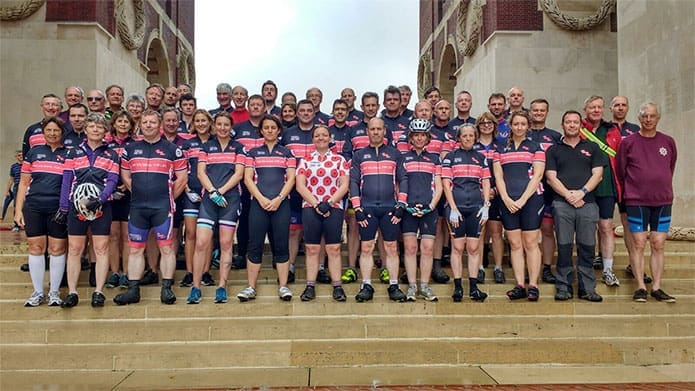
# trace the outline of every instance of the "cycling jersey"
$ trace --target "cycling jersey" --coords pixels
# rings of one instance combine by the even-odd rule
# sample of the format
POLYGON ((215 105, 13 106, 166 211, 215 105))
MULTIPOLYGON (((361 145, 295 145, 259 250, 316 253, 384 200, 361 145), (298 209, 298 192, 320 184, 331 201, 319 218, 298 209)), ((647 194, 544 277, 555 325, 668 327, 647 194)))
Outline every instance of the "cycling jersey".
MULTIPOLYGON (((328 152, 322 155, 314 151, 310 157, 301 159, 297 168, 297 175, 302 175, 306 177, 306 188, 321 202, 328 201, 333 194, 336 193, 339 187, 339 180, 341 176, 349 175, 349 165, 341 155, 335 154, 329 150, 328 152)), ((342 202, 335 202, 330 207, 342 209, 342 202)), ((302 207, 305 208, 312 206, 307 202, 303 200, 302 207)))
MULTIPOLYGON (((197 175, 197 170, 200 152, 203 145, 203 142, 198 135, 194 135, 194 137, 186 141, 181 148, 185 157, 188 161, 188 188, 192 191, 199 194, 201 193, 202 186, 197 175)), ((208 141, 210 141, 215 137, 210 137, 208 141)))
POLYGON ((354 108, 348 112, 347 116, 347 120, 346 122, 348 126, 352 126, 360 122, 363 122, 364 118, 364 113, 361 111, 357 109, 354 108))
POLYGON ((402 157, 400 153, 395 147, 388 145, 378 147, 368 146, 355 152, 351 165, 350 174, 350 198, 355 208, 362 206, 387 207, 395 206, 397 200, 406 202, 406 193, 398 193, 398 186, 408 187, 403 181, 405 177, 405 171, 402 164, 402 157))
POLYGON ((286 174, 288 168, 296 168, 296 159, 289 149, 281 145, 275 145, 271 151, 266 144, 248 151, 246 162, 246 167, 254 168, 254 182, 260 192, 267 198, 272 199, 278 196, 287 179, 286 174))
POLYGON ((384 112, 381 118, 384 122, 384 124, 388 132, 390 132, 393 140, 399 140, 400 136, 406 132, 408 128, 410 121, 407 116, 401 115, 394 117, 388 117, 384 112))
MULTIPOLYGON (((367 123, 363 121, 351 126, 347 134, 343 148, 342 154, 345 159, 349 161, 352 159, 354 152, 366 147, 369 146, 369 137, 367 134, 367 123)), ((384 145, 392 144, 393 140, 391 132, 390 132, 387 127, 384 139, 384 145)))
POLYGON ((561 141, 561 134, 555 130, 545 127, 542 129, 537 130, 535 129, 529 129, 527 132, 527 137, 532 140, 538 143, 541 147, 543 151, 547 151, 552 145, 559 144, 561 141))
MULTIPOLYGON (((430 153, 434 153, 438 156, 443 152, 447 153, 452 151, 456 144, 444 130, 433 127, 430 130, 431 139, 429 143, 425 146, 425 150, 430 153)), ((400 137, 397 144, 397 149, 403 153, 408 152, 411 148, 408 138, 409 134, 409 130, 406 130, 400 137)))
POLYGON ((330 119, 329 115, 320 111, 318 111, 317 113, 316 111, 314 118, 314 122, 315 124, 319 124, 328 125, 330 119))
POLYGON ((329 131, 331 135, 331 145, 330 150, 335 154, 341 154, 349 132, 351 128, 347 125, 342 126, 344 127, 338 128, 333 124, 329 127, 329 131))
POLYGON ((412 150, 402 155, 402 163, 405 174, 405 183, 407 183, 407 189, 401 189, 401 192, 407 192, 407 204, 411 205, 416 204, 421 204, 425 207, 431 205, 435 190, 435 177, 442 175, 442 168, 438 154, 425 151, 419 154, 412 150))
POLYGON ((260 146, 264 144, 264 139, 260 135, 259 130, 259 126, 254 126, 250 121, 246 121, 239 124, 235 124, 233 127, 233 139, 243 145, 246 151, 249 151, 260 146))
POLYGON ((109 148, 105 142, 93 150, 85 141, 81 144, 68 150, 64 167, 60 201, 60 208, 68 211, 69 203, 72 199, 72 193, 75 185, 86 183, 92 183, 100 190, 99 199, 104 204, 110 197, 116 187, 119 177, 119 158, 117 152, 109 148))
MULTIPOLYGON (((493 161, 501 164, 503 172, 503 176, 508 196, 514 199, 518 199, 524 192, 526 187, 533 175, 533 162, 545 162, 545 154, 539 144, 527 138, 521 142, 517 148, 512 141, 499 145, 493 156, 493 161)), ((536 194, 543 194, 543 188, 540 183, 536 194)))
POLYGON ((78 147, 82 142, 86 140, 86 133, 83 131, 78 134, 72 129, 65 132, 62 139, 64 146, 69 148, 78 147))
POLYGON ((22 173, 31 175, 31 181, 27 190, 25 201, 25 205, 30 209, 42 212, 49 212, 54 211, 58 208, 60 195, 60 191, 67 149, 62 146, 53 151, 49 146, 42 144, 31 148, 28 153, 24 155, 24 159, 21 170, 22 173))
POLYGON ((456 204, 457 209, 479 208, 483 204, 483 200, 481 192, 481 180, 490 178, 490 170, 484 155, 474 149, 468 150, 458 148, 447 155, 442 162, 442 178, 451 180, 453 197, 456 204))
POLYGON ((46 143, 42 127, 41 128, 42 121, 29 125, 25 131, 23 138, 22 147, 23 156, 26 156, 30 149, 35 146, 39 145, 43 145, 46 143))
POLYGON ((312 141, 312 132, 313 128, 308 130, 303 130, 297 125, 283 131, 281 141, 280 139, 280 144, 288 148, 297 159, 310 157, 316 149, 312 141))
POLYGON ((125 147, 122 156, 121 168, 131 172, 131 208, 137 207, 141 208, 175 210, 173 195, 173 180, 175 171, 184 176, 187 168, 186 161, 180 148, 165 139, 161 138, 152 144, 144 140, 132 142, 125 147))
MULTIPOLYGON (((200 163, 206 164, 205 171, 214 188, 221 188, 234 175, 237 164, 245 164, 246 159, 244 149, 242 145, 234 140, 230 140, 224 149, 222 147, 218 139, 214 138, 203 144, 200 150, 198 159, 200 163)), ((240 186, 238 185, 224 193, 225 198, 232 199, 238 199, 240 194, 240 186)))

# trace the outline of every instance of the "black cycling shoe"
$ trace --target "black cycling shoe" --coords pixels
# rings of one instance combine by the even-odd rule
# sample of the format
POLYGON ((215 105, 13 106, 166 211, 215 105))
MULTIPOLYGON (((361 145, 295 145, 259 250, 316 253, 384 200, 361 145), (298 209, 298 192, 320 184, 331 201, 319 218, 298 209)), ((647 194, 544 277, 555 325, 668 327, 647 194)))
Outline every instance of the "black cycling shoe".
POLYGON ((454 302, 461 302, 463 297, 463 291, 462 287, 455 287, 452 296, 452 298, 454 302))
POLYGON ((485 300, 488 296, 485 292, 483 292, 478 289, 477 289, 470 293, 470 296, 471 300, 480 302, 484 302, 485 300))
POLYGON ((183 278, 179 285, 181 287, 191 287, 193 283, 193 275, 191 272, 187 272, 183 278))
POLYGON ((173 279, 162 279, 162 284, 160 298, 161 302, 165 304, 170 305, 175 303, 177 298, 172 289, 173 279))
POLYGON ((362 302, 369 301, 373 299, 374 292, 374 288, 369 284, 363 284, 363 286, 355 297, 356 301, 358 302, 362 302))
POLYGON ((139 285, 151 285, 156 284, 159 282, 159 278, 157 273, 151 270, 147 270, 144 274, 140 281, 139 285))
POLYGON ((79 303, 79 299, 77 294, 75 293, 69 293, 63 301, 61 305, 62 308, 70 308, 74 307, 79 303))
POLYGON ((335 301, 342 302, 346 301, 346 295, 342 287, 338 286, 333 288, 333 291, 332 296, 335 301))
POLYGON ((92 295, 91 302, 91 306, 94 307, 103 307, 106 299, 103 293, 95 291, 92 295))
POLYGON ((556 278, 552 272, 551 268, 549 267, 543 267, 542 276, 542 281, 546 283, 553 284, 557 283, 556 282, 556 278))
POLYGON ((432 272, 431 277, 433 281, 441 284, 445 284, 449 281, 450 277, 449 276, 443 269, 439 268, 433 268, 432 272))
POLYGON ((388 287, 388 289, 389 299, 393 301, 402 302, 406 301, 406 296, 402 290, 401 290, 397 284, 393 284, 388 287))
POLYGON ((140 280, 129 280, 127 290, 123 293, 116 295, 113 300, 115 304, 120 305, 124 305, 136 303, 140 301, 140 280))
POLYGON ((314 286, 306 286, 303 292, 300 297, 301 301, 310 301, 315 299, 316 295, 314 286))
POLYGON ((510 290, 506 292, 507 297, 511 300, 515 300, 522 299, 527 297, 527 293, 525 288, 518 285, 516 285, 510 290))
POLYGON ((20 266, 20 270, 23 272, 29 272, 29 264, 27 263, 25 263, 20 266))

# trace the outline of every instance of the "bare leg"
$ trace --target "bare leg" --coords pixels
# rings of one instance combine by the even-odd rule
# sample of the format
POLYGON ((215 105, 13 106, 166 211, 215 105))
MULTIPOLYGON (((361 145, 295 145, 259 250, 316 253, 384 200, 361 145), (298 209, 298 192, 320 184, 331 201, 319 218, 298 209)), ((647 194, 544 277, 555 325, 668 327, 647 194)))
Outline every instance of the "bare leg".
POLYGON ((530 231, 522 231, 521 234, 526 261, 529 274, 529 285, 537 287, 541 269, 541 252, 538 243, 538 238, 539 230, 534 230, 530 231))
POLYGON ((511 250, 510 256, 515 280, 518 285, 523 287, 525 278, 524 277, 525 272, 524 263, 524 248, 522 242, 522 234, 520 229, 507 231, 507 238, 510 244, 511 250))

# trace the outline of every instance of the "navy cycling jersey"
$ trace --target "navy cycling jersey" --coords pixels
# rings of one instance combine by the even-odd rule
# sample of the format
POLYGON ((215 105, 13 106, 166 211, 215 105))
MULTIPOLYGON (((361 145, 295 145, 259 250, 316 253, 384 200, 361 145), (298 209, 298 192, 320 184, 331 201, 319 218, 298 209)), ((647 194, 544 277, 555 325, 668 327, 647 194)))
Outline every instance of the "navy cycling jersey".
MULTIPOLYGON (((533 162, 541 162, 545 163, 545 154, 539 144, 527 138, 521 142, 517 149, 513 141, 508 143, 500 143, 493 156, 493 161, 501 164, 503 172, 503 177, 507 193, 512 199, 518 199, 524 192, 529 182, 533 175, 533 162)), ((538 195, 543 193, 543 189, 540 183, 537 191, 538 195)))
POLYGON ((346 124, 347 122, 348 126, 352 126, 360 122, 363 122, 364 118, 364 113, 361 111, 357 109, 354 108, 348 112, 347 117, 346 124))
POLYGON ((24 155, 24 159, 21 170, 22 174, 31 174, 31 181, 26 193, 25 204, 31 209, 37 211, 49 212, 54 211, 58 208, 65 160, 67 152, 67 148, 61 146, 54 151, 48 146, 44 144, 31 148, 28 153, 24 155))
POLYGON ((484 155, 486 159, 487 164, 490 169, 491 176, 490 177, 490 187, 493 192, 496 191, 495 180, 494 176, 492 174, 492 164, 494 159, 494 153, 498 147, 498 142, 494 141, 487 145, 483 145, 479 140, 473 146, 473 150, 477 151, 484 155))
MULTIPOLYGON (((429 130, 432 132, 436 132, 437 131, 446 133, 449 137, 450 140, 457 141, 456 136, 456 132, 452 127, 450 122, 443 126, 438 126, 433 120, 432 124, 432 128, 429 130)), ((457 147, 459 146, 454 145, 453 148, 457 147)))
MULTIPOLYGON (((215 188, 222 187, 234 174, 237 164, 245 165, 246 161, 246 156, 243 145, 233 140, 229 140, 224 149, 217 138, 213 138, 204 143, 199 152, 198 162, 206 164, 205 171, 208 177, 215 188)), ((238 184, 236 187, 229 190, 225 195, 240 195, 240 187, 238 184)))
POLYGON ((328 126, 330 118, 332 118, 327 114, 320 111, 319 111, 315 113, 314 119, 314 123, 317 124, 321 124, 326 125, 328 126))
POLYGON ((412 120, 414 113, 414 111, 410 109, 406 108, 401 114, 403 116, 404 116, 410 120, 412 120))
POLYGON ((335 154, 341 154, 343 150, 344 145, 347 138, 350 130, 350 126, 346 125, 340 128, 339 128, 334 124, 329 127, 329 131, 331 135, 331 142, 330 147, 331 151, 335 154))
POLYGON ((545 127, 542 129, 537 130, 535 129, 529 129, 527 132, 527 137, 532 140, 538 143, 541 147, 543 151, 547 151, 552 145, 560 144, 562 135, 555 130, 545 127))
POLYGON ((384 122, 387 131, 391 133, 392 140, 399 140, 400 137, 408 128, 410 121, 407 116, 401 115, 394 117, 390 117, 384 112, 381 118, 384 122))
POLYGON ((22 147, 23 156, 26 156, 30 149, 35 146, 46 144, 45 139, 41 125, 42 121, 29 125, 25 131, 23 138, 22 147))
POLYGON ((264 139, 260 135, 259 130, 259 126, 255 126, 249 121, 245 121, 234 125, 233 128, 234 133, 233 139, 243 145, 246 151, 249 151, 260 146, 264 144, 264 139))
POLYGON ((289 149, 281 145, 275 145, 271 151, 266 144, 248 151, 246 162, 246 167, 254 168, 254 182, 262 194, 267 198, 272 199, 278 196, 287 179, 286 173, 288 168, 296 168, 297 160, 289 149))
POLYGON ((100 192, 99 198, 103 204, 110 198, 118 182, 119 176, 119 157, 117 152, 109 148, 107 144, 103 143, 93 151, 85 141, 79 145, 73 148, 69 148, 66 157, 64 168, 60 202, 60 208, 64 210, 68 209, 69 203, 72 199, 72 194, 76 185, 86 183, 90 183, 96 185, 100 192))
POLYGON ((72 129, 64 133, 62 140, 64 146, 70 148, 78 147, 82 142, 86 140, 86 133, 83 131, 78 134, 72 129))
POLYGON ((451 120, 450 119, 449 126, 451 127, 453 134, 453 138, 455 139, 457 132, 458 134, 458 130, 462 125, 466 124, 470 124, 475 125, 476 119, 475 117, 469 116, 468 118, 464 119, 462 119, 458 117, 456 117, 451 120))
POLYGON ((640 129, 640 126, 636 124, 625 121, 622 125, 615 122, 611 123, 616 127, 617 127, 620 132, 622 138, 624 138, 636 133, 638 133, 640 129))
POLYGON ((498 134, 495 140, 501 143, 502 143, 506 142, 510 135, 511 129, 510 131, 510 126, 505 116, 502 118, 498 119, 498 123, 497 127, 498 131, 498 134))
POLYGON ((483 202, 481 187, 482 179, 490 179, 490 170, 484 155, 473 149, 467 150, 458 148, 447 155, 442 162, 442 178, 451 180, 453 186, 452 191, 454 200, 458 209, 475 208, 482 206, 483 202))
POLYGON ((303 130, 296 125, 283 131, 281 141, 280 139, 280 144, 284 146, 291 151, 294 156, 298 159, 303 158, 309 158, 316 149, 312 141, 312 133, 313 127, 309 130, 303 130))
POLYGON ((144 140, 134 141, 125 147, 122 155, 121 168, 131 172, 131 208, 138 208, 163 209, 173 211, 175 210, 173 195, 173 183, 174 173, 178 172, 183 176, 187 168, 187 164, 182 151, 174 144, 161 138, 153 144, 144 140))
POLYGON ((399 193, 399 186, 406 187, 405 181, 405 172, 402 162, 402 156, 396 148, 390 145, 385 145, 378 148, 370 146, 361 149, 354 154, 351 165, 350 174, 350 198, 354 207, 366 206, 385 207, 390 207, 395 205, 397 201, 406 202, 406 193, 399 193))
MULTIPOLYGON (((186 140, 181 148, 188 163, 188 188, 196 193, 200 193, 202 186, 197 175, 197 170, 200 152, 204 143, 197 134, 193 138, 186 140)), ((212 140, 215 137, 211 137, 208 141, 212 140)))
MULTIPOLYGON (((440 156, 442 152, 447 153, 451 152, 456 144, 445 131, 432 127, 430 131, 431 138, 429 143, 425 147, 425 151, 436 154, 440 156)), ((409 130, 406 130, 400 137, 397 144, 397 149, 403 153, 408 152, 411 148, 408 138, 409 134, 409 130)))
POLYGON ((234 107, 231 105, 225 108, 221 107, 223 106, 219 106, 219 107, 214 109, 208 110, 209 114, 214 118, 215 115, 220 112, 225 111, 230 114, 234 111, 234 107))
POLYGON ((406 189, 400 189, 401 192, 407 193, 407 204, 421 204, 425 206, 431 205, 435 190, 435 177, 442 175, 442 168, 438 154, 425 151, 419 154, 413 150, 411 150, 402 155, 402 163, 405 173, 405 183, 407 183, 406 189))
MULTIPOLYGON (((367 136, 367 123, 363 121, 360 122, 351 126, 346 137, 345 142, 343 145, 343 149, 342 154, 345 159, 349 161, 351 160, 355 152, 370 145, 368 134, 367 136)), ((392 145, 393 140, 391 132, 390 132, 387 127, 384 139, 384 144, 392 145)))

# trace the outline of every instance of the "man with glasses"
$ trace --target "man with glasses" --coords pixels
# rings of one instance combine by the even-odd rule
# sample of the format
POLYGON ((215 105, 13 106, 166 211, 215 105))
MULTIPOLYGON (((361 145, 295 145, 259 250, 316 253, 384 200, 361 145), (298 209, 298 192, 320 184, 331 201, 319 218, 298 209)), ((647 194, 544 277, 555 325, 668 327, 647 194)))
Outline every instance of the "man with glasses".
POLYGON ((88 91, 87 98, 87 104, 91 113, 94 112, 102 114, 105 114, 106 106, 106 102, 104 93, 101 90, 95 89, 88 91))
POLYGON ((330 117, 329 115, 320 111, 320 107, 322 100, 323 95, 321 90, 317 87, 313 87, 308 89, 306 93, 306 98, 312 102, 314 106, 314 114, 315 122, 318 124, 328 125, 330 117))

